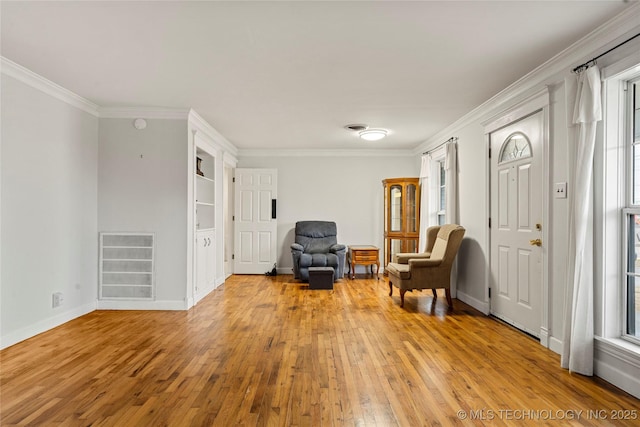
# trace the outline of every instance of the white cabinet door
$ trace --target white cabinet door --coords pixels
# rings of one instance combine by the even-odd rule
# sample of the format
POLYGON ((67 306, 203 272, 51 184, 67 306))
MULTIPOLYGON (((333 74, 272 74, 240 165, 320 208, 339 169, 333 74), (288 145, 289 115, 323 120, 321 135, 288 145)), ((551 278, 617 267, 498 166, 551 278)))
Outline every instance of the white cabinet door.
POLYGON ((215 286, 215 266, 216 262, 215 257, 215 230, 208 230, 206 231, 198 232, 196 240, 197 247, 196 256, 196 294, 199 294, 206 291, 206 292, 215 286))
POLYGON ((216 274, 216 254, 215 247, 216 249, 215 238, 215 230, 211 230, 206 233, 207 242, 206 265, 205 278, 207 287, 215 288, 216 274))

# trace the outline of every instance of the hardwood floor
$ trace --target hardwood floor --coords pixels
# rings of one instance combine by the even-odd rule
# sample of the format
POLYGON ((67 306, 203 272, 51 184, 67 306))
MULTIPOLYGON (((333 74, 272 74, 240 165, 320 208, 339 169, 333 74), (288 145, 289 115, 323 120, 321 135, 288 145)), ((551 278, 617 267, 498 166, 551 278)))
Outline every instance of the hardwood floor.
POLYGON ((640 401, 599 379, 573 375, 559 367, 559 357, 530 338, 454 299, 454 311, 448 312, 444 294, 434 301, 430 291, 407 293, 404 309, 399 307, 399 296, 388 297, 388 281, 362 278, 337 282, 333 291, 309 289, 289 276, 234 276, 188 312, 96 311, 0 352, 0 425, 129 426, 208 426, 216 425, 301 426, 540 425, 640 425, 640 401), (616 414, 627 420, 612 420, 616 414))

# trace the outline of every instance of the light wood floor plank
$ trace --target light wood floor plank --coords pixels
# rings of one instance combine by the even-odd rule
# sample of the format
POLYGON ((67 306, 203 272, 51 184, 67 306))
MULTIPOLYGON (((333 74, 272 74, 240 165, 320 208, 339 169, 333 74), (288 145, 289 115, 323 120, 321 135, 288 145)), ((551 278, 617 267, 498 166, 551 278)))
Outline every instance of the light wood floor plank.
POLYGON ((286 276, 233 276, 188 312, 96 311, 0 352, 0 425, 123 426, 226 426, 234 424, 249 426, 472 426, 546 425, 561 426, 640 425, 640 401, 599 379, 571 374, 559 367, 559 356, 540 346, 538 342, 454 299, 454 311, 449 311, 443 294, 434 300, 429 292, 407 293, 404 309, 399 307, 398 296, 388 297, 388 281, 365 278, 338 281, 332 290, 313 290, 286 276), (515 411, 556 413, 583 410, 580 420, 514 419, 515 411), (611 410, 636 410, 636 420, 587 419, 589 409, 609 414, 611 410))

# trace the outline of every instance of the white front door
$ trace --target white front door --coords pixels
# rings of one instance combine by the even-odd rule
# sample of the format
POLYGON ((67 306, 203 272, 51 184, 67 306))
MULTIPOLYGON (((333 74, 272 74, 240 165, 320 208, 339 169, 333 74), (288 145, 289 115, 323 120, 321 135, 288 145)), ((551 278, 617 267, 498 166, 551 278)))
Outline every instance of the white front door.
POLYGON ((234 270, 234 274, 262 274, 272 270, 277 258, 277 223, 275 207, 275 201, 277 197, 277 169, 251 169, 237 168, 235 172, 235 231, 234 270))
POLYGON ((493 315, 536 337, 540 337, 542 314, 542 280, 543 268, 542 243, 543 193, 543 113, 539 111, 490 134, 491 160, 491 230, 490 310, 493 315))

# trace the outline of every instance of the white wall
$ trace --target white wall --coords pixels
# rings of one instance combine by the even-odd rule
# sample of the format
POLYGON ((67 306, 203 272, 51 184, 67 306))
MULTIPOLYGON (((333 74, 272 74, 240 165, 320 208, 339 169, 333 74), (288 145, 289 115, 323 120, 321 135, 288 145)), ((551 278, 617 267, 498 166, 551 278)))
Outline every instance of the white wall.
POLYGON ((484 307, 471 303, 476 301, 485 302, 485 292, 484 281, 488 260, 487 253, 488 249, 486 236, 488 219, 487 212, 488 206, 487 191, 488 151, 482 127, 479 123, 475 123, 462 129, 457 130, 450 135, 458 137, 458 154, 459 176, 458 174, 460 224, 466 228, 465 235, 458 254, 458 280, 456 292, 458 298, 473 305, 482 311, 486 311, 484 307))
MULTIPOLYGON (((278 270, 283 273, 291 273, 292 265, 290 246, 294 239, 295 222, 303 220, 322 220, 335 221, 337 225, 339 242, 346 245, 355 244, 371 244, 379 247, 382 264, 383 236, 383 193, 382 180, 386 178, 403 177, 416 177, 419 173, 419 159, 412 155, 398 156, 365 155, 359 156, 321 156, 310 153, 308 155, 292 156, 281 155, 254 157, 240 155, 238 163, 239 168, 274 168, 278 170, 278 200, 277 205, 278 227, 278 258, 277 262, 278 270)), ((358 273, 364 266, 356 266, 358 273)))
POLYGON ((570 160, 573 156, 574 152, 568 140, 569 112, 573 106, 573 101, 567 102, 567 92, 564 81, 549 85, 550 100, 549 159, 550 176, 549 207, 549 254, 548 261, 549 283, 549 314, 550 340, 549 347, 556 352, 561 351, 564 316, 565 295, 568 282, 569 230, 569 199, 555 199, 552 191, 554 183, 568 182, 568 188, 573 188, 573 164, 570 160))
MULTIPOLYGON (((187 120, 170 119, 148 119, 146 129, 135 130, 132 119, 100 119, 99 134, 98 191, 98 231, 103 232, 155 232, 155 269, 156 301, 148 304, 134 304, 140 308, 184 309, 187 290, 187 264, 188 166, 188 143, 187 120)), ((105 301, 104 308, 110 307, 105 301)))
POLYGON ((2 73, 1 84, 2 119, 1 208, 2 248, 1 271, 1 347, 3 348, 94 310, 97 292, 97 179, 98 121, 97 117, 2 73), (53 292, 62 292, 64 300, 60 307, 52 308, 52 296, 53 292))

